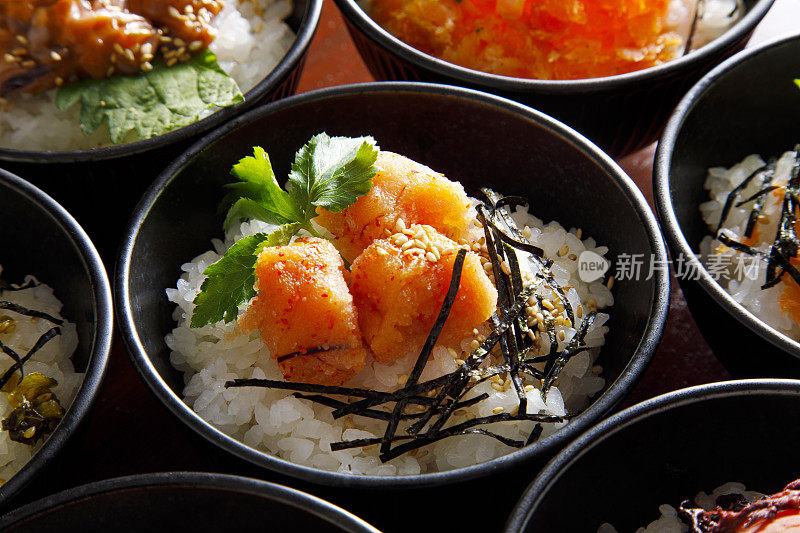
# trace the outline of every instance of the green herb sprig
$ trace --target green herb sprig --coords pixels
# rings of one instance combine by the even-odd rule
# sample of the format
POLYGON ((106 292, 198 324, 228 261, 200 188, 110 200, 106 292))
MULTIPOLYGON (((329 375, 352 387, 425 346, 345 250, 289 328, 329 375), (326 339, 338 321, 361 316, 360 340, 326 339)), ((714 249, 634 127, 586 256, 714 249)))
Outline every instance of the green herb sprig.
POLYGON ((242 220, 257 219, 281 226, 271 234, 259 233, 242 239, 233 245, 219 261, 209 266, 204 272, 207 277, 194 301, 195 307, 190 326, 196 328, 223 320, 227 323, 238 318, 238 307, 255 295, 255 265, 257 257, 266 247, 288 244, 293 236, 303 230, 314 236, 322 237, 312 224, 318 206, 335 213, 350 207, 359 198, 370 191, 373 178, 377 172, 376 162, 378 149, 372 137, 331 137, 322 132, 311 138, 295 155, 285 191, 278 183, 268 155, 262 147, 254 147, 253 155, 242 159, 233 167, 231 173, 239 181, 225 185, 229 190, 222 202, 223 209, 228 208, 223 227, 226 231, 242 220))

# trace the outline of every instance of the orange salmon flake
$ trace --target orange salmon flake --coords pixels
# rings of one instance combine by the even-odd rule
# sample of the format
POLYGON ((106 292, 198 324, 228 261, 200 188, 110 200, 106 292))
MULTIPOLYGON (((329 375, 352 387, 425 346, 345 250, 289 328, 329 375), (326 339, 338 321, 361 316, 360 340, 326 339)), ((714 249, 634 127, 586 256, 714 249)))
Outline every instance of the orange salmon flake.
POLYGON ((460 0, 374 0, 370 13, 374 20, 396 37, 425 53, 462 66, 490 73, 521 78, 554 79, 578 79, 610 76, 648 68, 674 59, 682 52, 684 39, 668 27, 666 20, 670 0, 460 0))

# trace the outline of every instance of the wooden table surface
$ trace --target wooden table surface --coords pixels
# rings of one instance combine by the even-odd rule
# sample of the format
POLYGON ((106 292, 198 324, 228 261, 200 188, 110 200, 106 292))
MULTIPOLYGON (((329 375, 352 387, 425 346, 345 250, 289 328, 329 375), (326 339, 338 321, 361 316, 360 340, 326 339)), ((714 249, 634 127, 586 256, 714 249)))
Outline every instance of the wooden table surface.
MULTIPOLYGON (((40 477, 13 502, 17 506, 55 492, 97 480, 138 473, 185 470, 221 472, 247 475, 291 485, 325 497, 358 514, 364 512, 367 519, 386 531, 402 530, 347 497, 337 497, 336 492, 259 470, 214 448, 181 424, 161 404, 142 382, 129 359, 120 337, 116 334, 106 378, 85 429, 40 477)), ((685 300, 674 282, 671 295, 671 307, 663 339, 649 367, 621 408, 672 390, 703 383, 731 379, 702 338, 687 309, 685 300)), ((320 27, 311 45, 298 93, 325 87, 373 80, 346 31, 340 14, 331 0, 325 0, 320 27)), ((754 35, 751 45, 795 28, 800 17, 800 0, 779 0, 754 35)), ((620 164, 634 179, 652 203, 651 176, 654 146, 620 160, 620 164)), ((490 530, 499 530, 506 516, 499 514, 492 519, 490 530)), ((104 257, 113 266, 114 257, 104 257)))

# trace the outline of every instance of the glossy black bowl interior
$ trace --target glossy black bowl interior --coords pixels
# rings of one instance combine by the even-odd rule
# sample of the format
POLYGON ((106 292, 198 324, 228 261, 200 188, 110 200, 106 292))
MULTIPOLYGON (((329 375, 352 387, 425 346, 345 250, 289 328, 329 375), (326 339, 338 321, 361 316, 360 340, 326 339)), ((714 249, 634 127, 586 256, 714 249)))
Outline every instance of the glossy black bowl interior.
POLYGON ((709 492, 729 481, 745 483, 747 489, 769 494, 780 490, 798 476, 796 443, 800 437, 800 380, 744 380, 692 387, 654 398, 615 415, 585 433, 554 459, 529 486, 507 523, 506 532, 596 531, 603 522, 611 523, 620 532, 635 531, 660 517, 658 506, 665 503, 677 508, 683 500, 693 499, 700 491, 709 492))
POLYGON ((0 242, 2 253, 3 280, 14 283, 21 283, 25 275, 32 274, 55 290, 55 294, 64 304, 61 315, 77 325, 79 345, 72 359, 76 369, 86 374, 75 399, 60 424, 41 449, 15 476, 0 486, 0 506, 4 506, 8 500, 28 483, 49 463, 53 462, 58 452, 75 431, 89 409, 99 388, 109 354, 113 322, 110 286, 101 260, 88 237, 68 213, 43 192, 15 176, 0 169, 0 242))
MULTIPOLYGON (((727 61, 707 75, 686 95, 668 124, 657 151, 654 179, 656 205, 662 227, 674 257, 694 258, 701 239, 710 232, 701 217, 698 206, 709 199, 703 186, 708 168, 716 166, 730 167, 752 153, 760 154, 766 159, 792 149, 800 139, 800 90, 793 82, 800 72, 800 35, 777 40, 741 53, 727 61)), ((722 362, 737 376, 800 377, 800 344, 766 325, 736 302, 705 270, 701 268, 699 280, 678 279, 702 332, 722 362)))
MULTIPOLYGON (((310 43, 319 23, 322 7, 322 0, 294 0, 293 11, 286 22, 296 34, 296 39, 279 63, 255 86, 246 93, 244 102, 218 111, 200 121, 171 132, 152 138, 116 146, 72 151, 48 152, 9 149, 0 147, 0 161, 43 163, 61 163, 95 161, 120 158, 146 152, 184 140, 193 139, 235 117, 263 102, 275 100, 292 94, 296 88, 310 43)), ((58 168, 50 168, 50 172, 58 172, 58 168)))
POLYGON ((0 527, 4 531, 22 533, 73 531, 105 533, 112 531, 123 533, 192 531, 203 532, 245 531, 378 533, 376 529, 355 516, 322 500, 293 489, 248 478, 206 473, 161 473, 126 477, 93 483, 50 496, 19 509, 0 518, 0 527))
POLYGON ((380 80, 426 81, 467 87, 507 97, 540 110, 576 129, 614 156, 630 153, 656 140, 674 107, 688 88, 715 64, 743 47, 755 27, 772 5, 774 0, 744 0, 746 15, 722 36, 701 49, 663 65, 636 72, 609 77, 578 80, 538 80, 507 77, 477 71, 446 62, 423 53, 394 37, 375 22, 360 8, 358 0, 334 0, 344 15, 351 34, 365 62, 374 76, 380 80))
POLYGON ((387 478, 350 476, 302 467, 249 448, 209 426, 181 401, 183 378, 169 364, 169 351, 162 338, 175 326, 171 316, 174 307, 166 299, 164 289, 175 286, 182 264, 209 248, 211 237, 221 237, 221 219, 216 210, 232 165, 258 145, 267 150, 278 176, 286 176, 295 152, 314 134, 324 131, 332 135, 373 135, 383 149, 401 153, 461 181, 473 195, 485 184, 505 193, 530 197, 535 213, 546 220, 557 219, 566 227, 579 227, 613 250, 664 257, 665 251, 649 208, 635 185, 610 159, 583 138, 553 120, 517 104, 480 93, 443 86, 383 83, 348 86, 307 93, 276 103, 243 116, 188 151, 155 182, 140 203, 131 222, 117 266, 115 289, 123 334, 133 360, 148 385, 183 422, 222 447, 261 466, 310 481, 331 485, 415 487, 453 482, 484 476, 554 452, 609 410, 630 390, 652 355, 660 336, 667 308, 668 280, 661 272, 652 279, 618 284, 615 289, 616 302, 602 362, 609 385, 593 405, 562 431, 520 451, 485 464, 437 474, 387 478))

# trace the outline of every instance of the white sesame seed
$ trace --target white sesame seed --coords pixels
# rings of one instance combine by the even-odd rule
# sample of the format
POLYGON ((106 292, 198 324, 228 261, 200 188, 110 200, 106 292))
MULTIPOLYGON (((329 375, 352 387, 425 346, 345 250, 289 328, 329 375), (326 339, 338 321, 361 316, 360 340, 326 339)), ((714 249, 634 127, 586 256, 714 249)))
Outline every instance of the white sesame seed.
POLYGON ((499 414, 501 413, 506 409, 502 406, 497 406, 499 407, 496 407, 491 411, 495 414, 499 414))

